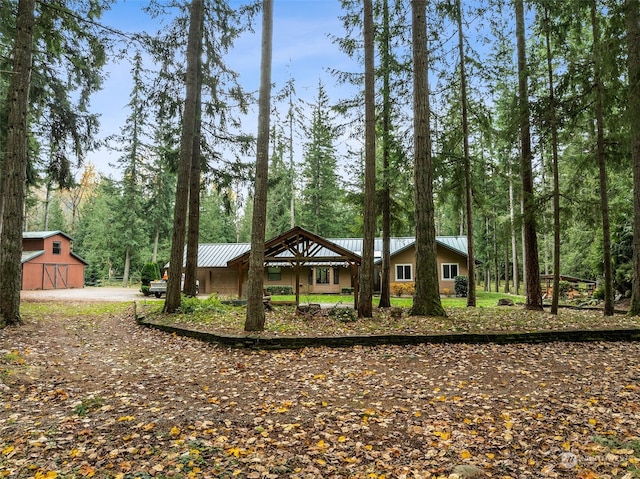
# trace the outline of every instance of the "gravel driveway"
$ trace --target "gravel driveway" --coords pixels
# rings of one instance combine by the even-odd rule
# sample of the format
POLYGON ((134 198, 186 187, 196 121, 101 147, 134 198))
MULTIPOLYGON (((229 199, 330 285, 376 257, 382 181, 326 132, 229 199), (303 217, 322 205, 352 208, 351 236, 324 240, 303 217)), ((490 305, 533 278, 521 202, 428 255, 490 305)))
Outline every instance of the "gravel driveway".
POLYGON ((110 287, 84 287, 84 288, 44 290, 21 291, 21 299, 30 300, 59 300, 63 301, 67 300, 76 301, 119 301, 126 302, 144 299, 157 301, 155 297, 151 296, 146 297, 136 288, 110 287))

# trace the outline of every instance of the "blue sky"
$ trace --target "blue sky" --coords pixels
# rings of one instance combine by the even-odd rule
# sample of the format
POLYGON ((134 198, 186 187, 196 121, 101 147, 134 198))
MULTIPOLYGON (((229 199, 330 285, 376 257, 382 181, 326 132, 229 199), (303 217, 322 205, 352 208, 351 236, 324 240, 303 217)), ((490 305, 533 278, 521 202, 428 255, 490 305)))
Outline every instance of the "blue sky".
MULTIPOLYGON (((312 102, 315 96, 319 79, 323 80, 332 101, 348 96, 325 69, 329 67, 352 72, 358 67, 330 41, 328 34, 343 35, 343 27, 338 17, 341 13, 340 0, 274 0, 274 26, 272 79, 278 90, 291 77, 295 78, 298 96, 312 102)), ((128 113, 126 107, 131 89, 130 64, 127 60, 107 65, 108 78, 103 90, 92 99, 93 110, 101 115, 101 138, 119 132, 128 113)), ((234 48, 228 57, 229 66, 240 74, 243 86, 250 91, 257 91, 259 83, 260 51, 260 18, 257 18, 255 33, 245 35, 237 40, 234 48)), ((150 19, 141 9, 147 4, 146 0, 118 0, 103 17, 103 23, 123 31, 132 33, 141 31, 154 32, 162 25, 159 21, 150 19)), ((115 162, 118 154, 103 150, 88 155, 87 160, 94 164, 100 172, 118 176, 118 172, 109 168, 108 163, 115 162)), ((247 122, 254 122, 255 115, 249 115, 247 122)), ((247 124, 247 130, 253 131, 253 125, 247 124)))

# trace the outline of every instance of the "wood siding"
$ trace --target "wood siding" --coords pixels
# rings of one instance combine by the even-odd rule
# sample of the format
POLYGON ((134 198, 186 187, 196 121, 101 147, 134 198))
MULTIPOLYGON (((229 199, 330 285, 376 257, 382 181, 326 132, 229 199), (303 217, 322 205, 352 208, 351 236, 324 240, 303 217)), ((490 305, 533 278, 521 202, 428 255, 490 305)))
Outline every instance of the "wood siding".
MULTIPOLYGON (((231 268, 199 268, 198 278, 200 282, 200 292, 204 294, 216 293, 221 296, 237 296, 238 290, 238 270, 235 266, 231 268)), ((333 266, 328 266, 329 272, 329 283, 317 284, 315 269, 310 277, 310 267, 302 267, 300 273, 300 294, 332 294, 341 293, 343 288, 349 288, 353 287, 350 267, 339 267, 339 284, 334 284, 334 270, 333 266)), ((445 294, 447 290, 454 291, 454 279, 445 280, 442 276, 442 264, 457 264, 458 275, 466 275, 468 270, 465 256, 439 245, 437 251, 437 259, 439 286, 440 293, 445 294)), ((415 281, 415 247, 410 247, 391 257, 391 282, 405 281, 396 279, 396 265, 411 265, 412 277, 410 281, 415 281)), ((291 267, 282 267, 280 279, 269 279, 268 272, 265 267, 264 282, 264 287, 275 286, 290 286, 295 293, 295 270, 291 267)), ((247 279, 248 271, 244 270, 242 292, 246 295, 247 279)), ((376 274, 379 274, 379 268, 376 268, 376 274)))
POLYGON ((22 290, 51 289, 82 288, 84 284, 84 263, 76 257, 71 254, 71 243, 69 239, 60 233, 46 238, 28 239, 23 239, 23 251, 45 251, 38 256, 22 264, 22 290), (54 254, 54 246, 56 242, 58 247, 54 254))

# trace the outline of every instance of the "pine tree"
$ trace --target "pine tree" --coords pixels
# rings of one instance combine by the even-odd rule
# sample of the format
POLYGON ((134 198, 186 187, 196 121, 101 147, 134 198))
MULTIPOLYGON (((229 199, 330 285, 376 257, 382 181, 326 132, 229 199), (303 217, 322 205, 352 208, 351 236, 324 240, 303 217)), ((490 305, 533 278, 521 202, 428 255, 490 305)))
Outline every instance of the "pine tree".
POLYGON ((414 164, 415 184, 416 262, 415 291, 411 315, 447 316, 440 300, 436 259, 436 248, 434 214, 432 165, 431 156, 431 139, 429 105, 430 94, 428 80, 429 56, 427 45, 426 0, 411 0, 414 70, 413 74, 414 120, 414 164))
POLYGON ((633 168, 633 198, 634 212, 633 245, 633 278, 631 302, 629 315, 640 315, 640 2, 636 0, 626 0, 626 20, 629 76, 628 110, 630 129, 630 138, 633 168))
POLYGON ((257 150, 255 171, 254 194, 251 240, 251 251, 249 263, 249 271, 247 300, 247 313, 244 327, 245 331, 264 331, 265 316, 263 296, 265 231, 266 227, 265 220, 267 206, 269 145, 271 94, 272 45, 273 29, 273 0, 263 0, 262 42, 261 57, 258 123, 257 150))
POLYGON ((337 154, 335 142, 340 130, 335 126, 332 111, 324 85, 319 80, 316 101, 311 106, 311 117, 308 126, 303 126, 302 131, 308 141, 303 145, 304 149, 301 174, 302 184, 300 194, 299 222, 301 226, 319 235, 327 237, 335 237, 342 234, 341 217, 343 199, 344 195, 338 183, 337 166, 337 154))

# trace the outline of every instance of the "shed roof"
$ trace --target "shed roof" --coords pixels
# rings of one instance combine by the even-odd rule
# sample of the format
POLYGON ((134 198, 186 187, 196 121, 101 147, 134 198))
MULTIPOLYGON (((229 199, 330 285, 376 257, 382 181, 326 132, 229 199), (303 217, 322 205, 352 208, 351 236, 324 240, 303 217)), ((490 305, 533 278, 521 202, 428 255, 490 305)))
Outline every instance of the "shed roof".
POLYGON ((70 240, 74 239, 67 234, 58 230, 54 231, 33 231, 23 232, 23 239, 45 239, 57 235, 61 235, 65 237, 70 240))
POLYGON ((45 251, 43 250, 36 250, 32 251, 22 251, 21 260, 21 264, 25 263, 45 253, 45 251))

